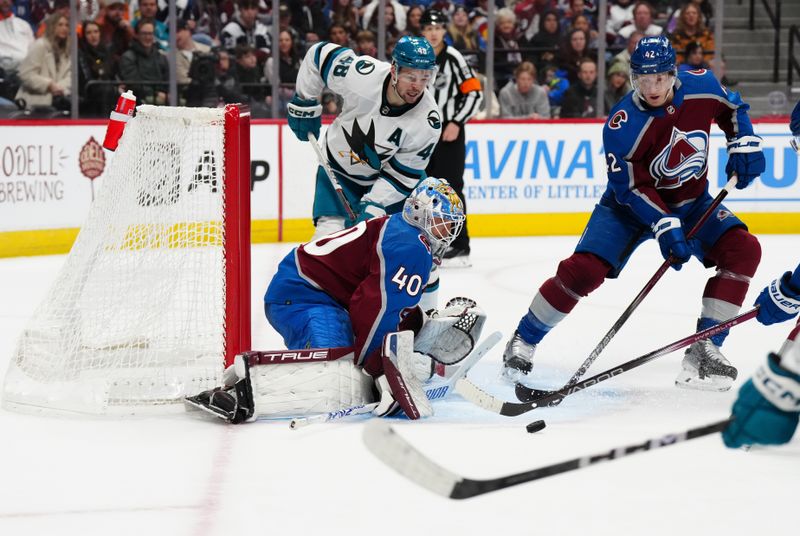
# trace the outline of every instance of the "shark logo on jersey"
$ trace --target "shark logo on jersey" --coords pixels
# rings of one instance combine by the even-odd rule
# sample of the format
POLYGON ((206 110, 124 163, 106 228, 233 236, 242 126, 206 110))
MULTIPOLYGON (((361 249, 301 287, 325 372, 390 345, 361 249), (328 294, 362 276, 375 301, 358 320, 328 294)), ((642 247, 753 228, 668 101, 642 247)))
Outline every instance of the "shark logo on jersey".
POLYGON ((673 127, 672 135, 669 143, 652 161, 649 170, 655 181, 656 188, 665 189, 672 189, 677 188, 686 181, 700 178, 705 172, 707 167, 708 135, 700 130, 685 132, 673 127))
MULTIPOLYGON (((373 121, 370 121, 370 126, 366 133, 361 129, 357 119, 353 123, 352 133, 348 133, 343 127, 342 131, 350 148, 351 165, 357 163, 365 164, 376 170, 380 169, 383 161, 391 156, 391 152, 379 154, 376 148, 375 137, 375 125, 373 121)), ((380 149, 388 150, 382 147, 380 149)))

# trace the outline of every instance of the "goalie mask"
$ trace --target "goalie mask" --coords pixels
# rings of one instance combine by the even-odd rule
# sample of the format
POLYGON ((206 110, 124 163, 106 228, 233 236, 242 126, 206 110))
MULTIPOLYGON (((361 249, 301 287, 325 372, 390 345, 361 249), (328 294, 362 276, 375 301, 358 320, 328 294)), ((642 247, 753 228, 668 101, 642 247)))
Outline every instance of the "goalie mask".
POLYGON ((440 259, 453 240, 458 236, 465 222, 464 206, 461 200, 446 180, 430 177, 420 182, 410 196, 406 199, 403 210, 403 217, 405 221, 423 231, 431 244, 432 252, 435 259, 440 259))

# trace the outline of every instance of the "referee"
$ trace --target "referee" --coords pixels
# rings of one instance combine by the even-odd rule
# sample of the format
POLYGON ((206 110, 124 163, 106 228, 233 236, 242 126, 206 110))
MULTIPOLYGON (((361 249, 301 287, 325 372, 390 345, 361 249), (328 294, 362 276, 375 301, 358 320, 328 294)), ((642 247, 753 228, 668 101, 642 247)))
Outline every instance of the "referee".
MULTIPOLYGON (((420 20, 421 33, 430 43, 435 51, 438 68, 433 94, 441 112, 443 128, 440 140, 432 155, 426 171, 429 176, 446 179, 458 194, 466 206, 466 199, 464 195, 465 143, 464 124, 478 112, 482 99, 480 82, 474 75, 472 70, 458 50, 444 42, 447 20, 444 14, 437 10, 429 9, 424 12, 420 20)), ((443 257, 443 267, 467 267, 471 265, 469 259, 470 247, 466 224, 460 234, 453 242, 443 257)))

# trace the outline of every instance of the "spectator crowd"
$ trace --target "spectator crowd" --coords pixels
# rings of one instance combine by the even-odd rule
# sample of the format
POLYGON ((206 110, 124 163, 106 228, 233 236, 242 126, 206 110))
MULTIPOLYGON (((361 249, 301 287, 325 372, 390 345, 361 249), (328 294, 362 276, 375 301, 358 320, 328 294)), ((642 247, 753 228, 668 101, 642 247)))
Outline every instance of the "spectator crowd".
MULTIPOLYGON (((561 118, 602 117, 629 89, 629 54, 642 36, 667 34, 678 54, 679 69, 711 68, 715 61, 710 0, 609 0, 605 28, 598 28, 597 2, 588 0, 495 0, 493 93, 484 98, 482 117, 527 118, 561 118), (607 75, 602 109, 598 109, 598 61, 604 61, 607 75), (605 39, 606 55, 598 58, 598 44, 605 39)), ((360 54, 378 57, 378 0, 281 0, 278 16, 280 31, 276 44, 272 39, 272 2, 264 0, 178 0, 176 10, 176 67, 180 106, 217 106, 232 102, 248 102, 256 117, 268 117, 272 104, 271 75, 278 61, 280 109, 284 114, 306 49, 317 41, 325 40, 355 49, 360 54)), ((170 40, 166 0, 79 0, 78 94, 81 117, 106 117, 121 92, 131 88, 142 103, 167 104, 169 71, 166 53, 170 40)), ((0 108, 57 113, 70 108, 72 58, 69 51, 69 0, 0 0, 0 108)), ((489 0, 385 0, 386 58, 401 35, 420 35, 420 17, 425 10, 433 7, 448 16, 446 42, 460 51, 485 83, 489 0)), ((324 113, 337 114, 341 100, 332 94, 324 96, 324 113)))

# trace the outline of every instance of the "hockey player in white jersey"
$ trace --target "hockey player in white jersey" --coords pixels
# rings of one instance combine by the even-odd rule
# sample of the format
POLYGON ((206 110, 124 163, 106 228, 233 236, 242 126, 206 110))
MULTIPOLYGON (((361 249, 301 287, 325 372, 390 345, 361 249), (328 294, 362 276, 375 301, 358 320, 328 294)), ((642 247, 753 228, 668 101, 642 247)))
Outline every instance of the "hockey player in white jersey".
POLYGON ((393 51, 391 64, 366 56, 357 56, 353 50, 324 41, 311 47, 304 58, 297 80, 296 92, 288 107, 288 124, 300 141, 307 141, 310 133, 318 137, 321 124, 321 95, 325 87, 342 96, 344 101, 342 112, 327 130, 322 145, 323 151, 347 199, 357 214, 357 221, 350 221, 322 165, 318 168, 313 214, 317 238, 370 218, 400 212, 405 199, 425 175, 425 169, 440 136, 441 117, 433 97, 427 89, 436 72, 435 52, 424 38, 405 36, 398 41, 393 51))

